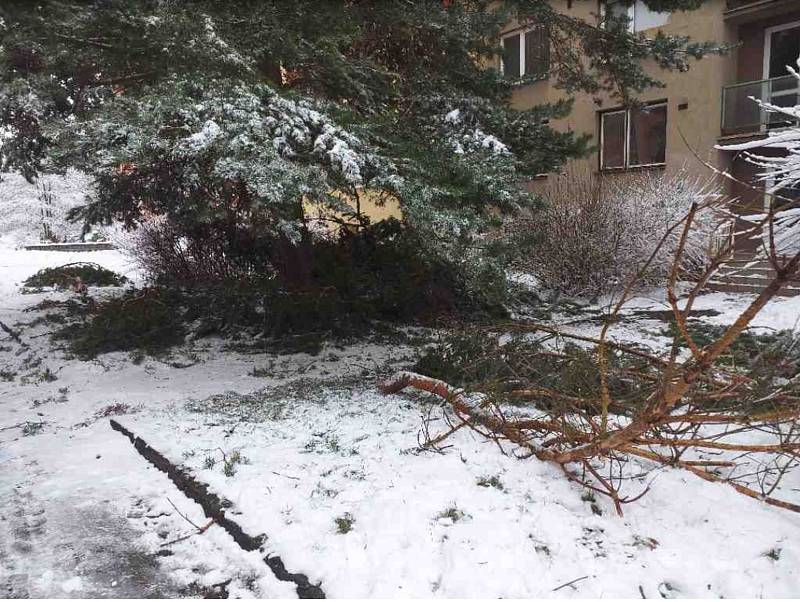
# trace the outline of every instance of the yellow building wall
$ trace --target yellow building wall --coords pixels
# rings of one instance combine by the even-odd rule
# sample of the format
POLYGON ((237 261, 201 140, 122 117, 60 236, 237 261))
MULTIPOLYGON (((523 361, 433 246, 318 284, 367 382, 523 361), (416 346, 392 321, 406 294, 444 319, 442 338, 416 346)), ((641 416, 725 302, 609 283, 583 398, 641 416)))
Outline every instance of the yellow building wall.
MULTIPOLYGON (((645 102, 666 100, 668 105, 667 124, 666 172, 671 173, 684 168, 697 175, 711 177, 712 173, 696 158, 694 153, 719 168, 724 168, 727 157, 714 149, 720 138, 721 103, 722 87, 736 82, 736 50, 727 55, 706 57, 699 61, 692 60, 690 70, 684 73, 663 70, 653 63, 645 66, 648 71, 665 84, 665 88, 651 88, 639 94, 638 98, 645 102)), ((736 43, 738 35, 735 28, 726 24, 723 16, 727 0, 711 0, 697 10, 671 13, 667 25, 641 32, 648 36, 655 36, 659 30, 669 34, 687 36, 696 41, 713 41, 723 43, 736 43)), ((574 95, 574 105, 570 116, 550 123, 556 130, 590 134, 595 145, 599 144, 599 113, 620 106, 620 101, 605 93, 595 95, 579 92, 574 95)), ((571 97, 558 88, 555 81, 544 80, 531 84, 518 86, 513 92, 512 103, 519 110, 549 102, 571 97)), ((397 199, 390 198, 381 203, 377 192, 361 189, 361 210, 374 223, 391 217, 402 219, 402 210, 397 199)), ((561 12, 596 23, 599 6, 598 0, 552 0, 551 4, 561 12)), ((595 151, 588 158, 572 162, 577 167, 599 172, 599 156, 595 151)), ((519 29, 519 24, 511 21, 503 32, 510 32, 519 29)), ((534 189, 547 185, 544 179, 530 183, 534 189)), ((313 218, 315 208, 306 204, 306 213, 313 218)), ((613 171, 608 174, 626 173, 630 171, 613 171)))
MULTIPOLYGON (((402 219, 402 210, 399 200, 391 195, 368 189, 359 189, 359 208, 362 214, 368 218, 372 224, 391 218, 402 219)), ((347 221, 342 213, 324 209, 305 199, 304 204, 304 211, 308 219, 315 222, 318 227, 334 231, 339 225, 335 222, 347 221)), ((340 198, 356 211, 356 203, 344 194, 340 198)), ((354 219, 351 223, 356 224, 354 219)))
MULTIPOLYGON (((666 166, 667 172, 673 172, 685 165, 694 173, 712 175, 694 156, 692 149, 704 159, 717 166, 723 166, 725 158, 713 148, 720 136, 721 96, 722 86, 735 82, 735 53, 725 56, 709 56, 699 61, 692 61, 690 71, 682 73, 663 70, 653 63, 645 67, 667 87, 647 89, 637 97, 643 101, 668 101, 666 166), (679 105, 687 105, 684 110, 679 109, 679 105)), ((660 28, 664 33, 686 36, 697 41, 735 42, 735 31, 723 21, 726 0, 711 0, 698 10, 672 13, 666 25, 641 32, 649 37, 655 35, 660 28)), ((571 131, 590 134, 595 145, 599 144, 599 112, 619 107, 621 102, 604 93, 593 95, 577 92, 573 110, 567 118, 552 122, 551 126, 560 131, 571 131)), ((532 84, 520 86, 514 90, 512 102, 515 107, 523 109, 547 102, 552 102, 569 97, 552 81, 542 81, 532 84)), ((596 23, 600 4, 595 0, 575 0, 569 9, 567 0, 553 0, 552 5, 561 12, 596 23)), ((597 152, 584 160, 576 162, 593 171, 600 171, 597 152)), ((517 29, 519 24, 510 23, 506 31, 517 29)))

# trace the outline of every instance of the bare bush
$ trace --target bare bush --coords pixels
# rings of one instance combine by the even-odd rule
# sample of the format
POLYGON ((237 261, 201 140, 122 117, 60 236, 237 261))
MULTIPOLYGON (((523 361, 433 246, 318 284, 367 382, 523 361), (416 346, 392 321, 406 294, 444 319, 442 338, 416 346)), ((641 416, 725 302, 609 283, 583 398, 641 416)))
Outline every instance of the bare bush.
POLYGON ((118 234, 113 241, 129 255, 143 272, 157 278, 171 282, 193 282, 218 281, 230 276, 241 275, 247 273, 247 268, 234 261, 227 249, 230 241, 219 238, 220 233, 212 229, 205 232, 197 232, 194 237, 188 236, 184 229, 168 220, 165 216, 153 216, 139 223, 136 229, 118 234))
MULTIPOLYGON (((683 217, 693 202, 702 202, 719 194, 717 189, 709 183, 680 172, 672 177, 656 172, 644 171, 632 175, 602 178, 584 170, 572 170, 563 175, 553 177, 544 195, 547 207, 520 226, 533 231, 535 244, 525 267, 536 275, 544 287, 577 296, 593 296, 617 290, 639 271, 670 227, 683 217)), ((683 273, 696 275, 706 263, 713 232, 719 219, 710 213, 693 230, 686 244, 681 265, 683 273)), ((679 236, 675 234, 669 236, 639 281, 642 285, 663 283, 667 277, 679 236)))

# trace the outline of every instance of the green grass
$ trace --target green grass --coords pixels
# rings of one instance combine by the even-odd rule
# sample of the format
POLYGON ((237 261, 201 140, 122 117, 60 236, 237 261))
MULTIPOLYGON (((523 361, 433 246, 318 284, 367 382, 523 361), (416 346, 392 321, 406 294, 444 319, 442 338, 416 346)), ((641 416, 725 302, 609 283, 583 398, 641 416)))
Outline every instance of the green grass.
POLYGON ((334 519, 335 526, 336 524, 337 533, 342 534, 346 534, 352 531, 354 523, 356 522, 354 517, 350 513, 346 513, 341 516, 334 519))
POLYGON ((445 519, 449 519, 452 523, 456 523, 461 520, 467 516, 464 512, 459 509, 456 505, 452 505, 441 512, 437 514, 435 518, 439 520, 445 519))
POLYGON ((238 465, 243 464, 248 464, 249 460, 245 457, 237 450, 224 456, 223 461, 223 474, 227 477, 231 477, 236 474, 238 465))
POLYGON ((490 488, 488 487, 494 488, 500 491, 504 491, 504 486, 500 479, 497 475, 494 475, 490 477, 479 477, 476 482, 477 485, 481 487, 490 488))

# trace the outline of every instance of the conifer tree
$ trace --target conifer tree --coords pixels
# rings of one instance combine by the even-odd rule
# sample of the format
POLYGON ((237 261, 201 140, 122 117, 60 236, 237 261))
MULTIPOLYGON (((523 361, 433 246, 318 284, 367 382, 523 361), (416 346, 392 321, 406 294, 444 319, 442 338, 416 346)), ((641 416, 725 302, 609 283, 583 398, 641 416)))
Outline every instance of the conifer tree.
MULTIPOLYGON (((79 167, 97 182, 80 217, 92 222, 119 218, 134 226, 144 213, 164 215, 187 230, 223 224, 231 236, 244 228, 252 239, 278 237, 299 241, 305 229, 304 204, 315 203, 350 213, 365 189, 399 199, 405 221, 436 254, 479 273, 492 246, 480 243, 480 235, 496 222, 498 212, 512 212, 536 202, 520 182, 589 152, 589 138, 554 130, 547 123, 570 112, 569 101, 515 111, 510 102, 513 87, 525 82, 504 77, 496 68, 501 27, 511 19, 544 26, 559 59, 552 62, 550 77, 567 91, 607 91, 629 102, 640 91, 660 84, 640 64, 652 58, 664 69, 686 70, 692 60, 721 49, 712 43, 661 34, 651 38, 629 31, 625 19, 608 15, 603 22, 589 22, 557 12, 546 0, 230 0, 40 0, 3 0, 0 13, 0 171, 18 170, 31 180, 40 173, 79 167)), ((691 10, 702 4, 702 0, 646 0, 655 10, 691 10)))

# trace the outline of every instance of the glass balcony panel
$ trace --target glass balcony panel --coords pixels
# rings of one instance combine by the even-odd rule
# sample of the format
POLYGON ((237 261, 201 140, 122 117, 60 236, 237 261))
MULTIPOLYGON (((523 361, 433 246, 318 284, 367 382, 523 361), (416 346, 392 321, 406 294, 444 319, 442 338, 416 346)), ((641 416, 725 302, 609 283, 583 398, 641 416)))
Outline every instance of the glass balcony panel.
POLYGON ((723 88, 723 108, 722 130, 724 134, 729 134, 757 130, 761 127, 762 120, 761 109, 750 97, 763 98, 764 94, 762 82, 752 82, 723 88))
POLYGON ((792 75, 777 78, 737 84, 723 88, 722 105, 722 122, 721 127, 723 135, 746 133, 757 133, 773 127, 785 127, 791 124, 783 115, 765 112, 753 99, 758 99, 782 107, 789 107, 800 104, 800 82, 792 75))
POLYGON ((790 75, 781 77, 775 78, 769 80, 771 92, 773 95, 777 93, 789 91, 797 91, 799 82, 794 76, 790 75))

